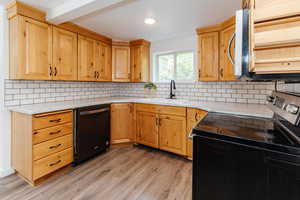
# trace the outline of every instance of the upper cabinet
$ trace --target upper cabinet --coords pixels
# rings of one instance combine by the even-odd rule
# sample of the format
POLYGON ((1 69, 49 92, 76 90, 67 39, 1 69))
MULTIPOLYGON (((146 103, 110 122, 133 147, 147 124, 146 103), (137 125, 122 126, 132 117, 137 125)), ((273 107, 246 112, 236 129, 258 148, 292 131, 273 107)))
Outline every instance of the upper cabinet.
POLYGON ((300 6, 299 2, 292 0, 280 1, 282 0, 250 0, 250 17, 251 45, 251 62, 250 71, 259 74, 268 74, 299 73, 300 71, 300 29, 300 6))
POLYGON ((58 25, 53 25, 45 21, 46 13, 23 3, 18 1, 14 1, 7 6, 7 10, 9 22, 10 66, 10 79, 39 80, 54 80, 73 81, 77 80, 84 81, 111 81, 112 77, 111 60, 111 39, 76 25, 68 22, 58 25))
POLYGON ((77 35, 78 34, 55 27, 53 27, 53 67, 54 79, 57 80, 77 80, 77 35))
POLYGON ((234 48, 235 46, 233 38, 235 31, 235 18, 233 17, 220 24, 208 27, 204 27, 197 29, 198 37, 198 55, 199 61, 198 72, 200 81, 235 81, 234 72, 234 66, 229 57, 234 57, 234 48))
POLYGON ((218 71, 219 61, 219 33, 217 32, 211 32, 207 33, 199 34, 198 39, 198 48, 199 68, 199 80, 202 81, 217 81, 219 77, 218 71))
POLYGON ((50 80, 53 78, 52 67, 52 29, 51 25, 34 20, 26 17, 20 16, 16 16, 10 20, 9 28, 10 28, 9 36, 10 38, 9 42, 10 48, 10 78, 13 79, 42 80, 50 80))
POLYGON ((125 42, 117 42, 119 43, 114 43, 112 47, 112 72, 113 78, 112 76, 112 81, 119 82, 130 82, 131 80, 130 58, 130 50, 129 43, 125 42))
POLYGON ((132 82, 148 82, 150 79, 150 42, 149 42, 145 40, 136 40, 130 42, 131 59, 130 60, 131 66, 132 82))
POLYGON ((111 81, 112 72, 111 71, 111 47, 99 41, 83 36, 79 35, 78 40, 78 81, 111 81))
POLYGON ((83 36, 78 35, 78 80, 85 81, 91 81, 96 80, 98 74, 95 68, 95 44, 94 40, 83 36))
POLYGON ((294 0, 283 0, 285 1, 279 0, 250 0, 252 1, 252 5, 254 9, 254 14, 253 12, 254 21, 255 23, 260 22, 288 17, 299 15, 300 15, 300 5, 298 1, 294 0))

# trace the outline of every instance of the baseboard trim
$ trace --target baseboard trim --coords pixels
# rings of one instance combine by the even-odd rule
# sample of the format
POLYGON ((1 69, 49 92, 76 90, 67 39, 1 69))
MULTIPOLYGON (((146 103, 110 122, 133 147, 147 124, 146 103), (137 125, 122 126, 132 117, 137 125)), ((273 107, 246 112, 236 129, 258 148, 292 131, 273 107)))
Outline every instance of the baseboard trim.
POLYGON ((5 177, 15 173, 15 170, 11 168, 7 169, 0 169, 0 178, 4 178, 5 177))

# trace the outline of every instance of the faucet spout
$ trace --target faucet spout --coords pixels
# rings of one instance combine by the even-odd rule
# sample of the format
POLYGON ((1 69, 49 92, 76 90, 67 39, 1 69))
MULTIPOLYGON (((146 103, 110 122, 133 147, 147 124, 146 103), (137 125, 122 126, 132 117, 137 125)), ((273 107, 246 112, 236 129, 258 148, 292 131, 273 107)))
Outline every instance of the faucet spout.
POLYGON ((176 87, 175 81, 173 80, 171 80, 170 87, 170 99, 174 99, 176 97, 175 93, 176 87))

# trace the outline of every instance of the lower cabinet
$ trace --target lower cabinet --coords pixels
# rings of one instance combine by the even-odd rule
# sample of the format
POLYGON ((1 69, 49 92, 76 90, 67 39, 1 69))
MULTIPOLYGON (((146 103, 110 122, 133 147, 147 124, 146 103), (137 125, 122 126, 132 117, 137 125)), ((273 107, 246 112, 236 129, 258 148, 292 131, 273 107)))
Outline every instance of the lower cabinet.
POLYGON ((160 115, 159 120, 159 148, 163 150, 169 151, 174 153, 182 155, 186 155, 186 150, 187 144, 186 146, 187 138, 185 133, 184 135, 186 128, 186 118, 181 116, 164 115, 160 115))
POLYGON ((158 122, 158 114, 147 112, 143 112, 137 111, 136 117, 137 119, 137 130, 136 141, 137 143, 149 146, 156 148, 158 148, 158 122))
POLYGON ((149 146, 174 153, 185 156, 187 155, 187 146, 186 123, 186 108, 184 107, 160 106, 144 104, 136 104, 136 131, 136 143, 145 145, 149 146))
POLYGON ((117 103, 111 105, 111 144, 115 144, 122 143, 131 142, 133 139, 133 112, 134 112, 132 103, 117 103))
POLYGON ((32 185, 35 185, 41 182, 45 177, 63 167, 68 165, 73 162, 73 112, 70 110, 56 112, 39 114, 35 115, 29 115, 13 112, 12 115, 12 167, 16 170, 17 174, 23 178, 32 185))
MULTIPOLYGON (((203 110, 192 108, 188 108, 187 111, 187 137, 188 137, 190 133, 196 124, 204 118, 208 112, 203 110)), ((188 139, 187 142, 187 155, 188 159, 192 160, 193 156, 193 145, 192 140, 188 139)))

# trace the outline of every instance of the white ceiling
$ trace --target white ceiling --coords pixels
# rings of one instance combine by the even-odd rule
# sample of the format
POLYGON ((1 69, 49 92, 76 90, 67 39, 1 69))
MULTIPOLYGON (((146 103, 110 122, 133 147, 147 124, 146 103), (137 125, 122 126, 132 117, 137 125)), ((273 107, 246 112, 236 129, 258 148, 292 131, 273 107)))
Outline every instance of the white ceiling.
POLYGON ((105 10, 74 20, 75 23, 118 40, 130 40, 138 38, 143 38, 151 41, 162 40, 168 38, 177 37, 194 33, 197 27, 215 24, 235 14, 235 11, 241 7, 241 0, 135 0, 127 4, 111 9, 105 10), (146 17, 152 17, 157 20, 157 24, 151 26, 143 24, 146 17))
MULTIPOLYGON (((240 9, 241 5, 241 0, 127 0, 122 3, 106 8, 73 20, 73 22, 96 32, 103 34, 116 40, 131 40, 139 38, 143 38, 151 41, 155 41, 195 34, 195 28, 218 23, 227 18, 234 15, 236 10, 240 9), (148 17, 152 17, 156 19, 157 23, 154 25, 148 25, 144 24, 144 19, 148 17)), ((49 11, 67 2, 75 2, 79 0, 20 0, 38 8, 42 8, 49 11)), ((1 0, 0 4, 4 5, 11 1, 9 0, 1 0)), ((108 0, 96 0, 100 2, 108 0)))

